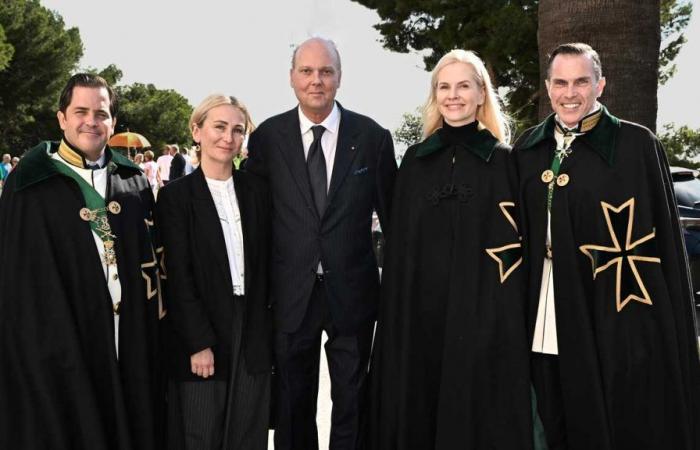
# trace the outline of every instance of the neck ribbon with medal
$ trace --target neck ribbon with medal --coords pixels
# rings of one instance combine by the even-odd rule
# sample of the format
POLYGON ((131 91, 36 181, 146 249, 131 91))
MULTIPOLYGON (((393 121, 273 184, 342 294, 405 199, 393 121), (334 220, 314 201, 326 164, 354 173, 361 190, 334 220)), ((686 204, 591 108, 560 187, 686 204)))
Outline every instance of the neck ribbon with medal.
MULTIPOLYGON (((568 184, 570 179, 568 174, 559 174, 561 165, 566 157, 570 156, 572 152, 571 145, 576 138, 584 134, 592 129, 597 125, 602 113, 602 108, 599 108, 585 117, 573 128, 567 128, 560 124, 558 120, 555 120, 555 139, 558 135, 557 143, 550 169, 544 171, 541 177, 542 181, 547 184, 547 211, 551 213, 554 188, 555 184, 560 187, 564 187, 568 184)), ((551 243, 547 243, 546 257, 552 259, 551 243)))
MULTIPOLYGON (((107 210, 114 214, 119 214, 121 211, 121 207, 118 202, 112 201, 106 206, 105 200, 89 183, 73 170, 65 165, 58 161, 52 160, 55 168, 62 174, 76 181, 84 198, 86 206, 80 209, 79 215, 82 220, 89 222, 90 227, 102 241, 104 246, 104 253, 102 257, 103 263, 108 266, 116 265, 116 258, 115 245, 114 241, 117 237, 112 232, 107 214, 107 210)), ((83 158, 72 149, 63 140, 58 151, 59 155, 67 162, 78 167, 84 167, 83 158)))

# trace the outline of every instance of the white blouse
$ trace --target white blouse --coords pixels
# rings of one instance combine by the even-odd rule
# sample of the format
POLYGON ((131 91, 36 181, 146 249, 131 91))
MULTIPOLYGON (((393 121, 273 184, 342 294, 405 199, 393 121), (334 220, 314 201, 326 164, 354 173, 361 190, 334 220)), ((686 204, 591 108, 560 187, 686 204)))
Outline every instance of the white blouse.
POLYGON ((206 178, 207 183, 211 194, 219 217, 226 246, 226 251, 228 259, 233 287, 234 295, 244 295, 245 291, 244 280, 244 253, 241 217, 232 177, 224 181, 206 178))

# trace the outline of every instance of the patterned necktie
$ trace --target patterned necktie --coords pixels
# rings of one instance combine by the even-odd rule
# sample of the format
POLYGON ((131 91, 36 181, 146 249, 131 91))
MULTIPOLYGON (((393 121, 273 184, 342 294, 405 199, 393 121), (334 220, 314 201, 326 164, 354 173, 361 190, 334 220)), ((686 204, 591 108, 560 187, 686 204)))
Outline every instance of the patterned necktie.
POLYGON ((327 194, 327 179, 326 164, 321 142, 321 138, 326 129, 321 125, 316 125, 311 128, 313 133, 314 138, 308 152, 307 161, 307 169, 312 192, 319 218, 323 216, 325 209, 327 194))

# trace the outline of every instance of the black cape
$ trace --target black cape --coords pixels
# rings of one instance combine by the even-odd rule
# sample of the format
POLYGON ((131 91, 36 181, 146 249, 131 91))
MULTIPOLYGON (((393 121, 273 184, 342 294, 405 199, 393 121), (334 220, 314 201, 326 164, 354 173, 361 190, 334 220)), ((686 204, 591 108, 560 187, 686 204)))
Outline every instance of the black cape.
POLYGON ((157 263, 148 228, 153 200, 148 182, 137 167, 111 150, 107 202, 116 201, 122 206, 119 214, 108 213, 115 243, 122 294, 119 341, 119 360, 116 355, 112 302, 89 223, 80 219, 79 210, 86 205, 77 183, 72 179, 58 173, 52 164, 48 151, 57 151, 58 143, 45 142, 28 152, 10 176, 0 199, 0 400, 0 449, 103 450, 158 449, 158 416, 160 412, 156 345, 159 304, 157 263))
MULTIPOLYGON (((700 450, 700 368, 690 285, 682 236, 667 162, 661 144, 647 128, 617 119, 605 110, 595 128, 573 142, 571 155, 564 159, 560 172, 569 176, 568 185, 554 187, 551 227, 559 361, 566 430, 570 449, 613 449, 700 450)), ((554 117, 550 116, 540 125, 526 132, 516 143, 514 152, 519 172, 526 255, 530 259, 529 290, 530 339, 534 329, 545 249, 547 185, 541 180, 543 171, 550 168, 554 150, 554 117)))
POLYGON ((486 130, 477 131, 475 122, 456 136, 442 129, 423 142, 408 149, 401 164, 394 193, 390 232, 387 242, 376 342, 371 367, 369 445, 374 450, 417 449, 531 449, 533 440, 530 398, 529 370, 519 233, 516 227, 514 184, 507 147, 501 144, 486 130))

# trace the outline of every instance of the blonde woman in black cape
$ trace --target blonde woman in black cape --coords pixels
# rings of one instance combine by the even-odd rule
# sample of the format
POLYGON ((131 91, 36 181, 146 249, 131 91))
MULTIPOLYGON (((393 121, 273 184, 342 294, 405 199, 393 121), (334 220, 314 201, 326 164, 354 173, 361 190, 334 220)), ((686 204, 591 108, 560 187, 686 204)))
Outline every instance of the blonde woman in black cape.
POLYGON ((268 195, 264 186, 254 176, 234 170, 233 159, 240 150, 245 135, 252 124, 246 108, 234 98, 222 95, 210 95, 194 110, 190 122, 193 139, 201 149, 201 164, 196 171, 160 189, 157 207, 157 218, 165 250, 165 264, 167 272, 165 335, 164 345, 169 369, 168 449, 245 450, 266 450, 269 412, 271 363, 267 298, 268 212, 268 195))
POLYGON ((424 140, 408 149, 401 164, 394 193, 384 267, 376 343, 371 368, 371 406, 368 443, 374 450, 417 449, 531 449, 533 445, 527 344, 523 298, 522 253, 516 206, 516 181, 510 160, 507 125, 483 62, 472 52, 456 49, 443 56, 433 70, 429 98, 424 109, 424 140))

